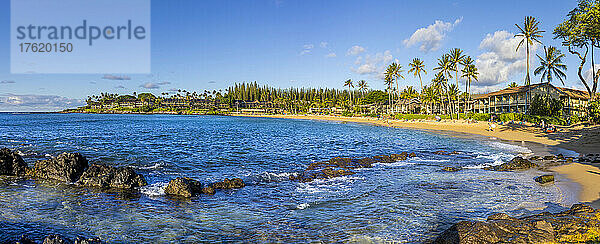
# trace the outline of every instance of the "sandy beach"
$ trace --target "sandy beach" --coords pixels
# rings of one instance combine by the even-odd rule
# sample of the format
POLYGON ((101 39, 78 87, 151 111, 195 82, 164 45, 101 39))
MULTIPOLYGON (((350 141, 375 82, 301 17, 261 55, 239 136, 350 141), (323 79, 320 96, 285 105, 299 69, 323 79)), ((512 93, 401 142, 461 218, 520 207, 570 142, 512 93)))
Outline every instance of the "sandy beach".
MULTIPOLYGON (((292 119, 324 120, 345 122, 368 123, 380 126, 386 126, 434 131, 466 133, 510 141, 527 143, 531 142, 574 151, 580 154, 600 153, 600 126, 584 126, 580 125, 568 127, 558 127, 559 131, 554 133, 544 133, 538 128, 527 125, 498 125, 493 131, 489 130, 490 125, 486 122, 469 123, 465 121, 411 121, 389 120, 361 117, 349 117, 318 115, 245 115, 234 115, 235 116, 279 118, 292 119)), ((579 201, 590 204, 596 208, 600 208, 600 165, 574 163, 550 169, 554 172, 564 175, 569 179, 581 186, 581 190, 578 194, 579 201)), ((533 152, 540 153, 540 149, 533 152)))

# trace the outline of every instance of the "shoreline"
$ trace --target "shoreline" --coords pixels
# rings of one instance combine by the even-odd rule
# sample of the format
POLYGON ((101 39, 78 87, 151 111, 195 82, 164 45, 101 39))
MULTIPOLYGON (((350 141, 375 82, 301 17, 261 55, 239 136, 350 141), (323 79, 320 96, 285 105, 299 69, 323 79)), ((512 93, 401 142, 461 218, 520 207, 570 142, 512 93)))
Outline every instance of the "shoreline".
MULTIPOLYGON (((560 138, 559 136, 553 137, 542 137, 529 126, 521 126, 517 129, 504 125, 498 125, 495 131, 488 131, 488 122, 467 123, 463 121, 410 121, 386 120, 374 118, 309 115, 257 115, 233 114, 229 116, 242 117, 267 118, 296 119, 364 123, 380 126, 415 129, 429 131, 435 133, 456 136, 460 134, 480 137, 491 140, 497 139, 528 148, 536 155, 547 155, 564 154, 570 151, 582 155, 592 153, 600 153, 600 151, 594 151, 595 148, 600 148, 600 144, 595 143, 589 144, 585 140, 581 141, 574 141, 567 145, 559 139, 554 140, 550 138, 560 138)), ((561 175, 565 181, 559 180, 554 183, 562 190, 577 192, 565 192, 575 195, 578 201, 589 204, 595 208, 600 208, 600 166, 575 162, 550 168, 551 172, 561 175), (579 187, 571 187, 574 183, 579 187)), ((595 133, 595 138, 600 136, 595 133)), ((594 129, 600 129, 597 125, 594 129)))

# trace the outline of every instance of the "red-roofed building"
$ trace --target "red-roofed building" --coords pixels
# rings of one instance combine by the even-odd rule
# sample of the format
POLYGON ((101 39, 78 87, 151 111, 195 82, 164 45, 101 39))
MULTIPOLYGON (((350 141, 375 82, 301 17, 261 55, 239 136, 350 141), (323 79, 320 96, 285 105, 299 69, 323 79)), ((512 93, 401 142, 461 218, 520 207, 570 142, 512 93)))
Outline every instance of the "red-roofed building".
POLYGON ((471 110, 476 113, 526 113, 527 106, 526 101, 526 96, 528 88, 532 98, 536 95, 548 95, 551 97, 562 101, 564 105, 563 112, 564 115, 577 115, 582 116, 585 112, 589 98, 588 92, 568 88, 556 87, 549 83, 541 83, 528 86, 521 86, 508 88, 498 91, 485 94, 473 95, 474 100, 471 110))

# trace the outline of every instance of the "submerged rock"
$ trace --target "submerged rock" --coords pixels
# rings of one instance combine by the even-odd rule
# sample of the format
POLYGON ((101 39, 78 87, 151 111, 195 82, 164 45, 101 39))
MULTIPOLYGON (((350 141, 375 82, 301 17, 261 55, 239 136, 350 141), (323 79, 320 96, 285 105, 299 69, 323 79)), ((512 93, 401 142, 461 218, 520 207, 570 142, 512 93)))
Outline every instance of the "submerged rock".
POLYGON ((99 165, 95 164, 90 166, 81 176, 77 182, 77 184, 84 186, 88 186, 106 188, 133 189, 133 188, 147 185, 145 178, 142 175, 138 174, 132 169, 128 167, 116 167, 105 165, 99 165))
POLYGON ((529 161, 529 160, 525 159, 521 157, 515 157, 510 161, 506 163, 500 165, 483 168, 486 170, 505 171, 521 170, 524 170, 537 167, 538 165, 529 161))
POLYGON ((418 156, 414 153, 403 152, 399 154, 383 155, 361 158, 357 158, 335 157, 326 161, 310 163, 306 170, 296 175, 290 177, 291 180, 296 180, 302 182, 309 182, 318 179, 327 179, 356 174, 352 169, 365 168, 372 168, 374 164, 387 164, 405 160, 409 158, 418 156))
POLYGON ((598 235, 600 228, 600 210, 595 210, 588 206, 581 204, 574 204, 570 210, 559 213, 552 214, 547 212, 522 218, 514 218, 504 214, 496 214, 489 217, 487 221, 483 222, 479 221, 462 221, 454 225, 442 233, 434 242, 439 244, 446 243, 462 243, 466 244, 485 243, 564 243, 597 242, 600 241, 600 236, 598 235))
POLYGON ((43 244, 71 244, 69 243, 76 244, 98 244, 102 243, 100 239, 98 238, 94 238, 86 239, 79 237, 78 237, 73 241, 70 240, 59 235, 54 234, 48 236, 44 239, 43 244))
POLYGON ((534 178, 535 181, 541 184, 551 183, 554 182, 554 175, 549 174, 540 176, 534 178))
POLYGON ((179 177, 170 181, 164 192, 168 195, 172 195, 186 197, 191 197, 201 192, 202 190, 202 184, 198 181, 190 178, 184 177, 179 177))
POLYGON ((86 169, 88 167, 88 163, 87 159, 78 153, 63 153, 58 156, 54 158, 47 160, 42 160, 36 162, 33 169, 30 173, 31 176, 38 178, 45 179, 49 179, 56 180, 64 182, 76 182, 86 169))
POLYGON ((27 170, 27 165, 24 161, 21 156, 7 148, 2 148, 0 151, 0 175, 18 176, 22 176, 26 174, 27 170))
POLYGON ((444 155, 448 156, 451 155, 455 155, 460 154, 459 152, 455 151, 450 152, 442 150, 438 150, 440 151, 436 151, 432 153, 439 155, 444 155))
POLYGON ((454 167, 445 167, 441 169, 444 171, 450 172, 454 172, 462 170, 462 168, 454 167))
POLYGON ((217 182, 210 184, 210 188, 217 189, 231 189, 242 188, 246 185, 245 184, 242 179, 236 178, 232 178, 231 180, 226 178, 226 179, 220 182, 217 182))

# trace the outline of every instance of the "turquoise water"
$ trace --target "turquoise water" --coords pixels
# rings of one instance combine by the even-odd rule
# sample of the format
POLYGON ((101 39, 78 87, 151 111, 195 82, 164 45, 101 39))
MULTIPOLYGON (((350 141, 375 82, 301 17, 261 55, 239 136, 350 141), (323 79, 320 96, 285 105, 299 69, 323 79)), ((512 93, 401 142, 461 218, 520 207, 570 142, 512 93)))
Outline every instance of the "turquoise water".
POLYGON ((555 186, 538 186, 532 179, 536 172, 493 172, 482 170, 482 166, 502 163, 521 153, 530 153, 527 148, 498 141, 473 138, 459 138, 416 130, 382 127, 363 124, 300 120, 206 116, 46 114, 6 114, 0 114, 0 146, 18 150, 28 163, 64 152, 80 152, 91 161, 120 166, 131 166, 145 176, 150 185, 141 189, 141 194, 107 192, 57 183, 28 180, 0 180, 0 242, 15 238, 26 232, 35 239, 51 233, 92 236, 113 242, 302 242, 314 241, 335 242, 376 241, 422 242, 429 240, 458 220, 486 218, 491 212, 524 213, 553 204, 561 204, 564 199, 560 189, 555 186), (419 156, 406 161, 359 170, 355 175, 307 183, 289 182, 288 177, 305 168, 309 163, 336 157, 363 157, 404 152, 414 152, 419 156), (240 177, 248 184, 245 188, 218 192, 213 196, 200 196, 185 202, 165 196, 163 190, 168 181, 179 176, 193 177, 203 182, 219 181, 226 177, 240 177), (463 166, 469 168, 458 172, 442 172, 442 166, 463 166), (447 156, 431 154, 435 150, 460 151, 461 155, 447 156))

